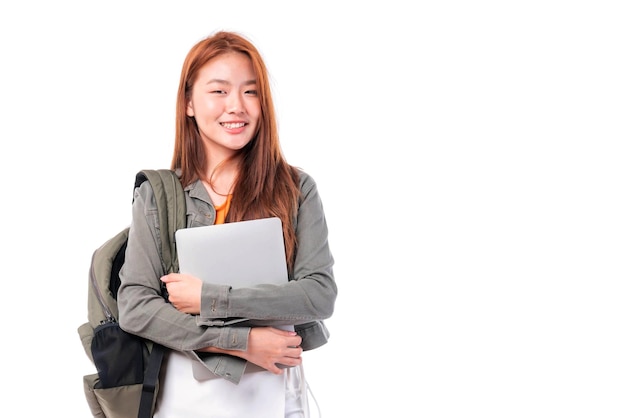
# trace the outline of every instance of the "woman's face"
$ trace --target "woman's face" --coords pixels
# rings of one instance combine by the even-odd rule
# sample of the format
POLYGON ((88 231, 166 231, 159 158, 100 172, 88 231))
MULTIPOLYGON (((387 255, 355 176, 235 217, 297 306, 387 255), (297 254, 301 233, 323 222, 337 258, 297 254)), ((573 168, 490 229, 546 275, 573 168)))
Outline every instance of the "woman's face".
POLYGON ((256 78, 251 61, 247 56, 239 53, 228 53, 211 60, 200 69, 196 81, 192 87, 191 96, 187 106, 187 115, 195 118, 201 137, 204 142, 209 155, 217 156, 221 159, 227 157, 250 142, 257 130, 261 111, 257 90, 256 78))

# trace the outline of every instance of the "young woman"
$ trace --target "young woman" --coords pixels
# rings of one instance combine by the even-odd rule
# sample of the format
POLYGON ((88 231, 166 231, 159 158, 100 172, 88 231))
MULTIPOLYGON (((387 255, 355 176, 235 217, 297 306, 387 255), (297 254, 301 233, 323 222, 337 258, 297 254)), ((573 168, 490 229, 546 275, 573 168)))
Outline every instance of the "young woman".
POLYGON ((159 254, 160 235, 153 192, 148 181, 136 189, 125 264, 120 275, 122 283, 118 293, 121 326, 126 330, 170 348, 162 371, 155 417, 307 417, 308 411, 301 353, 327 343, 328 333, 322 321, 332 315, 337 294, 325 215, 315 182, 309 175, 287 163, 281 151, 267 70, 260 54, 250 41, 235 32, 218 32, 192 46, 183 64, 176 106, 176 133, 172 167, 179 176, 186 193, 187 227, 192 227, 278 216, 282 221, 289 280, 283 285, 260 285, 255 287, 237 288, 209 283, 189 275, 164 272, 159 254), (260 326, 222 326, 230 318, 252 319, 260 326), (295 332, 271 326, 286 318, 295 326, 295 332), (197 372, 199 364, 201 370, 210 370, 209 377, 197 372), (263 370, 252 372, 250 362, 263 370), (164 299, 164 286, 170 299, 164 299))

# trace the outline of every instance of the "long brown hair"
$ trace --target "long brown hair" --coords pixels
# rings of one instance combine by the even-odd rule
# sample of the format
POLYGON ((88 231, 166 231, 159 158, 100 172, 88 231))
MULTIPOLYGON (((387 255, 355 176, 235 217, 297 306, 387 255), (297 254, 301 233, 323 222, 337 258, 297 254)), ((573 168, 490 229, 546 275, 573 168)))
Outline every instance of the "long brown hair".
POLYGON ((187 116, 186 110, 193 85, 201 68, 211 60, 226 53, 235 52, 242 53, 250 59, 256 76, 257 90, 261 111, 257 133, 249 143, 236 154, 242 157, 238 175, 233 188, 233 196, 225 222, 231 222, 277 216, 282 220, 288 268, 292 273, 297 243, 293 222, 297 209, 298 196, 300 192, 298 170, 287 163, 284 157, 280 146, 274 106, 271 94, 268 72, 260 53, 252 43, 240 34, 220 31, 202 40, 192 47, 183 64, 177 97, 176 110, 176 127, 174 152, 171 165, 172 170, 181 170, 181 183, 186 186, 200 179, 210 182, 207 178, 207 164, 206 152, 194 118, 187 116))

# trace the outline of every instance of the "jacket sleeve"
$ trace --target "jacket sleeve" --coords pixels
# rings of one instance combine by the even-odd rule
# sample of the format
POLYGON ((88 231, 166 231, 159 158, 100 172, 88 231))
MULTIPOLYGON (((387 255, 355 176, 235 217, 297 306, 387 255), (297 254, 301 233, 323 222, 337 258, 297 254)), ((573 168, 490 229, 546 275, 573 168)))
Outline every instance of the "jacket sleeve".
POLYGON ((266 321, 270 324, 286 323, 297 325, 296 330, 309 329, 312 324, 319 323, 332 315, 337 294, 337 288, 333 273, 333 258, 329 246, 327 225, 321 199, 316 184, 312 178, 305 173, 301 173, 301 194, 296 222, 296 230, 298 245, 293 275, 290 281, 282 285, 260 285, 244 288, 232 288, 204 283, 202 294, 202 311, 198 319, 198 324, 214 324, 225 318, 246 318, 262 325, 266 321))
MULTIPOLYGON (((161 236, 158 226, 157 210, 153 192, 149 182, 144 182, 135 192, 125 262, 120 273, 121 284, 118 293, 119 321, 122 329, 175 350, 186 352, 191 356, 196 357, 194 350, 210 346, 233 350, 246 350, 250 327, 220 327, 198 326, 195 316, 179 312, 162 297, 160 278, 165 274, 159 252, 161 236)), ((214 355, 204 363, 217 362, 218 357, 227 363, 227 367, 221 367, 222 376, 232 381, 238 381, 245 368, 246 361, 237 357, 222 355, 214 355)))

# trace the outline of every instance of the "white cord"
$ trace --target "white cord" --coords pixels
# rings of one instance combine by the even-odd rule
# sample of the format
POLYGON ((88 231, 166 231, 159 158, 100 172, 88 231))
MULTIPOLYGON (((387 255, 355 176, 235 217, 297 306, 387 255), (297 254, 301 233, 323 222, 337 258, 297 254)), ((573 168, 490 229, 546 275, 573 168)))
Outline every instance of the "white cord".
POLYGON ((317 401, 308 382, 306 380, 307 390, 311 396, 315 404, 316 409, 318 413, 318 417, 321 418, 321 410, 317 401))

